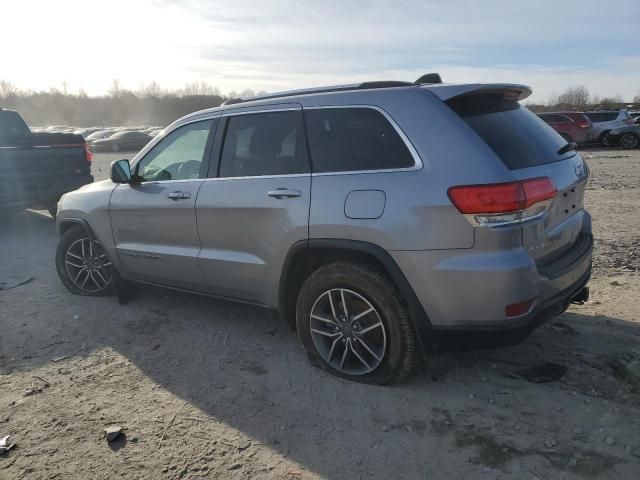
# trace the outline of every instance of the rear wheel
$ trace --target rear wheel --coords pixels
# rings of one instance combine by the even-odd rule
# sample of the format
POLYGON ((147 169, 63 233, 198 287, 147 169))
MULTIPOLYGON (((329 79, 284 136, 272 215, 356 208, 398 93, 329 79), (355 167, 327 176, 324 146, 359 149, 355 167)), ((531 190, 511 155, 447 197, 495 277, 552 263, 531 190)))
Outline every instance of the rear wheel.
POLYGON ((623 149, 633 149, 638 148, 640 143, 640 139, 637 134, 631 133, 626 133, 620 137, 619 144, 623 149))
POLYGON ((94 296, 106 296, 113 295, 113 288, 112 263, 97 240, 91 241, 82 227, 73 227, 64 233, 60 239, 56 253, 56 265, 58 274, 63 284, 74 294, 94 296))
POLYGON ((601 145, 606 146, 611 146, 612 144, 611 140, 609 137, 609 131, 606 131, 601 134, 599 138, 601 145))
POLYGON ((383 385, 398 383, 410 377, 418 362, 416 335, 406 310, 400 302, 396 288, 386 277, 371 267, 349 263, 334 263, 319 268, 304 283, 298 297, 296 309, 296 320, 299 337, 311 362, 335 375, 358 382, 383 385))

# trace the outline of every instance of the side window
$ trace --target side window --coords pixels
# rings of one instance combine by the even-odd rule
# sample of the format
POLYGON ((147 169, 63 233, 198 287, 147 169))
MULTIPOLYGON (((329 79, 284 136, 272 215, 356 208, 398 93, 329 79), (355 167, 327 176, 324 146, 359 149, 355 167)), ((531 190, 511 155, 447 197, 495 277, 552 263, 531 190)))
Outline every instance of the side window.
POLYGON ((240 115, 229 118, 226 130, 222 151, 219 177, 231 177, 277 175, 303 173, 308 171, 302 119, 300 111, 284 111, 282 112, 270 112, 240 115))
POLYGON ((137 165, 137 175, 144 181, 159 181, 193 179, 199 178, 200 168, 202 163, 209 134, 213 120, 208 120, 185 125, 172 132, 155 145, 137 165))
POLYGON ((314 172, 332 172, 406 168, 414 166, 414 160, 406 145, 393 127, 381 113, 371 108, 327 108, 305 110, 312 166, 314 172))
POLYGON ((586 115, 595 123, 602 122, 611 121, 616 119, 619 113, 615 112, 591 112, 586 115))

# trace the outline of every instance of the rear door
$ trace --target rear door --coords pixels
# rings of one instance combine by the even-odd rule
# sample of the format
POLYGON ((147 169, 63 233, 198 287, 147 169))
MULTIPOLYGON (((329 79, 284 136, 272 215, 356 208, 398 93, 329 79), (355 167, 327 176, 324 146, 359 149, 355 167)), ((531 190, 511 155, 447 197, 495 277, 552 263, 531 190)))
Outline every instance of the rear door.
POLYGON ((264 111, 238 111, 225 116, 217 139, 209 178, 205 180, 199 193, 196 205, 198 228, 202 245, 199 259, 207 290, 214 294, 262 304, 276 304, 269 294, 276 291, 283 264, 290 247, 295 243, 308 238, 308 229, 311 181, 301 108, 298 104, 283 104, 264 111))
POLYGON ((447 102, 490 147, 517 179, 527 179, 539 177, 550 177, 557 189, 557 193, 549 209, 542 218, 522 223, 523 245, 540 266, 562 255, 576 242, 584 228, 588 228, 583 202, 588 170, 580 155, 573 151, 561 152, 566 142, 540 118, 514 100, 510 100, 499 93, 466 96, 452 99, 447 102))
POLYGON ((133 170, 140 180, 134 183, 118 185, 112 195, 110 202, 110 213, 113 233, 117 254, 127 277, 160 284, 194 290, 203 290, 203 279, 198 264, 198 253, 201 247, 196 224, 195 203, 208 163, 202 160, 208 157, 212 136, 218 123, 218 119, 208 119, 181 126, 162 139, 137 162, 133 170))

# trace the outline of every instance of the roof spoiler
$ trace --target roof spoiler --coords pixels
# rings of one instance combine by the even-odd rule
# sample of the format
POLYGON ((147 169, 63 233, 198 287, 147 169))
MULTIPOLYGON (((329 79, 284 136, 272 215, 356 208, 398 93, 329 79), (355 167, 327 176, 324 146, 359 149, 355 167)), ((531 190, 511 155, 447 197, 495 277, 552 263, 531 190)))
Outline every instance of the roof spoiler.
POLYGON ((528 97, 533 93, 530 86, 518 84, 496 84, 473 84, 451 85, 443 84, 427 85, 424 87, 444 101, 448 101, 456 97, 485 93, 502 93, 508 98, 519 101, 528 97))

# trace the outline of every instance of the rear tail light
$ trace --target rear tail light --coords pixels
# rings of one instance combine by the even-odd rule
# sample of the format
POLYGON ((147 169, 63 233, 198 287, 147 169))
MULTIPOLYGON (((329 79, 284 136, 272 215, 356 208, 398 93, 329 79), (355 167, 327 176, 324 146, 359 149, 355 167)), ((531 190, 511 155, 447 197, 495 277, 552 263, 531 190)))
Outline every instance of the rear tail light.
POLYGON ((86 143, 83 144, 85 153, 85 159, 88 164, 91 165, 93 157, 93 153, 89 150, 89 147, 87 143, 86 143))
POLYGON ((625 124, 630 125, 635 125, 635 120, 633 119, 626 119, 624 122, 625 124))
POLYGON ((586 122, 578 122, 577 125, 580 128, 588 128, 592 125, 590 123, 586 122))
POLYGON ((519 223, 541 216, 546 210, 557 193, 556 188, 552 180, 547 177, 529 179, 505 183, 458 186, 449 188, 448 193, 449 198, 459 211, 475 226, 501 226, 519 223))

